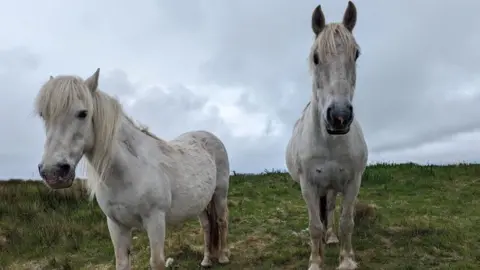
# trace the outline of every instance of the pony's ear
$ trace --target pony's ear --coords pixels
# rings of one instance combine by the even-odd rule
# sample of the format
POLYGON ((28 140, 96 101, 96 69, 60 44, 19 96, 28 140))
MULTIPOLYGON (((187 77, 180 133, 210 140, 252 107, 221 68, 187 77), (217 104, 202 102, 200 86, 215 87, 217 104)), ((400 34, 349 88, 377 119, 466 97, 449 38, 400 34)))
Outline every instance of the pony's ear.
POLYGON ((85 80, 85 82, 90 90, 93 92, 97 90, 98 86, 98 82, 99 78, 100 68, 97 68, 97 69, 94 74, 89 77, 89 78, 85 80))
POLYGON ((325 26, 325 17, 322 10, 320 5, 318 5, 314 10, 312 16, 312 29, 315 35, 318 36, 325 26))
POLYGON ((55 79, 54 78, 54 77, 50 75, 49 80, 55 79))
POLYGON ((357 11, 355 5, 350 1, 349 0, 347 8, 344 14, 343 21, 344 26, 351 32, 352 32, 356 24, 357 18, 357 11))

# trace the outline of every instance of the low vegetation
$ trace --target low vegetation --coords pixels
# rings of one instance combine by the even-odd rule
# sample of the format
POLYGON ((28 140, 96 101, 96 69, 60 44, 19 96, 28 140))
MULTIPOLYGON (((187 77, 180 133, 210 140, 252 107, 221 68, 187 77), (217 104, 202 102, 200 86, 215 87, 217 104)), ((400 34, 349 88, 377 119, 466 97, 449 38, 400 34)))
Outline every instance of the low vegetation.
MULTIPOLYGON (((480 269, 480 165, 430 166, 419 166, 412 164, 397 165, 377 165, 368 167, 364 177, 357 213, 353 242, 361 269, 480 269)), ((0 183, 0 269, 113 269, 113 251, 104 216, 95 202, 89 202, 84 191, 79 183, 69 189, 60 192, 48 190, 40 181, 9 180, 0 183)), ((259 175, 236 175, 231 177, 230 203, 230 232, 231 264, 223 266, 214 265, 213 269, 307 269, 309 252, 306 208, 300 194, 299 186, 292 181, 286 173, 266 172, 259 175)), ((175 259, 172 269, 198 269, 202 256, 202 234, 197 220, 168 229, 166 255, 175 259)), ((133 269, 147 269, 149 254, 147 237, 144 232, 134 231, 133 269)), ((338 246, 329 246, 327 250, 326 269, 334 269, 338 263, 338 246)))

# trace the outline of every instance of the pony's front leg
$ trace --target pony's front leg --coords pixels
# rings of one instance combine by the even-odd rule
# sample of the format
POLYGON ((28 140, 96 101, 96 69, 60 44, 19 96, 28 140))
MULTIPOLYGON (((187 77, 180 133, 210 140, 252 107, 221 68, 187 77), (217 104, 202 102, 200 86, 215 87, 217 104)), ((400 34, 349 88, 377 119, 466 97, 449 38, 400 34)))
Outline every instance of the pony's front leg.
POLYGON ((149 239, 150 251, 150 266, 152 270, 164 270, 166 266, 165 265, 164 246, 165 240, 166 228, 165 213, 159 211, 157 212, 152 212, 148 219, 145 222, 145 227, 149 239))
POLYGON ((354 215, 356 199, 359 191, 360 185, 361 180, 357 178, 349 184, 344 192, 344 196, 342 204, 342 209, 340 219, 339 233, 340 241, 340 255, 339 253, 340 264, 337 269, 342 270, 350 270, 357 269, 357 264, 354 258, 354 253, 351 241, 354 228, 354 215))
POLYGON ((309 223, 309 230, 311 242, 311 254, 309 259, 310 263, 308 270, 320 270, 323 263, 324 255, 324 243, 323 241, 324 237, 325 229, 320 217, 320 197, 319 197, 317 188, 309 183, 305 178, 301 183, 302 195, 306 203, 308 209, 309 223))
POLYGON ((334 226, 336 202, 337 192, 334 190, 330 190, 327 195, 327 209, 328 213, 327 224, 327 229, 326 236, 327 238, 326 243, 329 244, 335 244, 339 242, 339 240, 335 233, 334 226))
POLYGON ((115 222, 107 217, 107 224, 110 235, 114 248, 115 258, 116 270, 130 270, 131 268, 130 260, 131 242, 132 241, 131 236, 131 230, 115 222))

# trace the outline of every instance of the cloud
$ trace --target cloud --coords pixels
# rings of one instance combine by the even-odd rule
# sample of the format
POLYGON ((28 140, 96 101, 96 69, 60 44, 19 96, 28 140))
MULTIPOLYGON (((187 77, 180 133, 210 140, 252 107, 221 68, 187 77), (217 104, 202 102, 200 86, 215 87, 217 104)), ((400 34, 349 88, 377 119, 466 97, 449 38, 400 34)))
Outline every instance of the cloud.
POLYGON ((34 175, 35 163, 42 149, 43 137, 43 133, 42 128, 39 122, 34 121, 32 96, 35 94, 35 83, 38 79, 35 74, 39 64, 39 58, 24 48, 13 48, 12 50, 0 50, 0 83, 4 97, 0 101, 0 120, 3 125, 1 138, 0 159, 1 163, 0 167, 2 176, 17 176, 22 175, 26 177, 30 177, 34 175))
MULTIPOLYGON (((101 88, 107 93, 119 97, 127 112, 162 138, 169 139, 189 130, 204 129, 214 132, 225 142, 231 158, 232 169, 241 172, 255 172, 273 168, 284 169, 284 152, 294 124, 308 101, 311 89, 307 58, 313 38, 310 26, 311 14, 318 1, 308 0, 299 2, 266 0, 261 2, 249 0, 239 2, 199 1, 185 5, 176 2, 145 0, 136 2, 107 0, 102 2, 49 0, 40 3, 32 0, 20 0, 3 5, 0 11, 0 24, 10 26, 0 29, 0 81, 3 97, 0 101, 0 119, 6 128, 1 137, 0 164, 0 177, 37 177, 36 166, 42 152, 44 136, 41 121, 32 115, 33 99, 40 86, 50 75, 73 74, 85 77, 101 67, 101 88)), ((479 74, 480 40, 476 28, 480 21, 476 13, 480 8, 480 2, 470 1, 420 1, 407 0, 381 2, 357 1, 358 21, 354 33, 363 51, 358 63, 355 111, 364 131, 370 151, 370 162, 393 161, 437 162, 478 161, 478 152, 467 145, 476 143, 475 135, 480 127, 480 105, 479 74)), ((340 20, 346 7, 346 1, 321 3, 328 22, 340 20)))
POLYGON ((395 151, 386 151, 376 154, 375 152, 373 158, 377 160, 394 160, 398 162, 412 162, 424 164, 451 164, 453 159, 457 163, 478 163, 478 152, 472 150, 472 145, 478 145, 480 142, 480 130, 477 129, 473 131, 458 133, 452 136, 447 137, 444 139, 428 142, 416 147, 408 147, 395 151))
MULTIPOLYGON (((124 107, 126 112, 143 125, 147 125, 150 130, 160 137, 169 140, 187 131, 194 130, 208 130, 218 136, 224 143, 228 151, 232 170, 239 172, 262 171, 266 168, 272 169, 283 166, 283 152, 282 143, 285 137, 273 134, 275 130, 274 123, 259 132, 248 132, 234 127, 222 117, 221 110, 230 109, 224 105, 220 108, 207 97, 194 93, 194 90, 183 86, 176 85, 171 87, 152 86, 144 90, 139 89, 142 93, 141 97, 136 98, 130 105, 124 107)), ((116 85, 120 91, 132 88, 132 83, 127 81, 123 86, 116 85)), ((107 85, 103 89, 109 93, 116 90, 107 85)), ((264 123, 252 123, 257 128, 264 123)))
MULTIPOLYGON (((480 59, 480 55, 474 44, 480 44, 474 25, 480 21, 472 11, 480 7, 480 3, 464 1, 460 2, 446 1, 440 5, 432 1, 413 2, 409 1, 391 2, 357 2, 359 17, 355 33, 363 52, 358 64, 358 82, 355 100, 357 115, 361 122, 371 151, 378 152, 400 150, 406 147, 413 147, 480 127, 480 120, 472 116, 480 114, 480 107, 475 105, 478 101, 479 85, 475 78, 480 69, 475 63, 480 59), (466 88, 470 89, 469 98, 462 98, 461 93, 466 88), (461 20, 452 14, 461 14, 461 20)), ((304 1, 293 9, 292 4, 280 1, 277 5, 272 1, 264 1, 259 7, 256 1, 243 1, 240 7, 229 9, 229 5, 222 11, 215 30, 219 32, 216 53, 203 66, 206 79, 225 86, 240 85, 245 86, 242 102, 238 104, 246 109, 267 110, 290 128, 298 118, 310 95, 311 83, 308 76, 306 59, 312 40, 312 34, 309 25, 312 8, 317 4, 312 1, 304 1), (228 16, 228 28, 219 21, 228 16), (243 29, 239 33, 230 29, 243 29)), ((328 21, 340 20, 346 6, 343 2, 322 5, 328 21)))

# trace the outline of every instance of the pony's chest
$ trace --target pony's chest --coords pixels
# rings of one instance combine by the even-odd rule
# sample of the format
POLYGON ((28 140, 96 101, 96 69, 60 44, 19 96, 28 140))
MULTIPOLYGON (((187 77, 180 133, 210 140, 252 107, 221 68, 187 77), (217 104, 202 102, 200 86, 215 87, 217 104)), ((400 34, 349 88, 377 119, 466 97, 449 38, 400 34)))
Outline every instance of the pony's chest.
POLYGON ((117 223, 122 224, 129 227, 139 227, 142 223, 141 216, 136 206, 126 203, 116 199, 101 197, 97 197, 97 201, 99 206, 106 216, 117 223))
POLYGON ((347 160, 341 160, 330 159, 323 157, 317 157, 309 160, 305 165, 304 169, 307 175, 307 179, 315 185, 323 189, 334 189, 339 192, 342 192, 345 185, 349 181, 354 178, 354 167, 352 163, 347 160))

